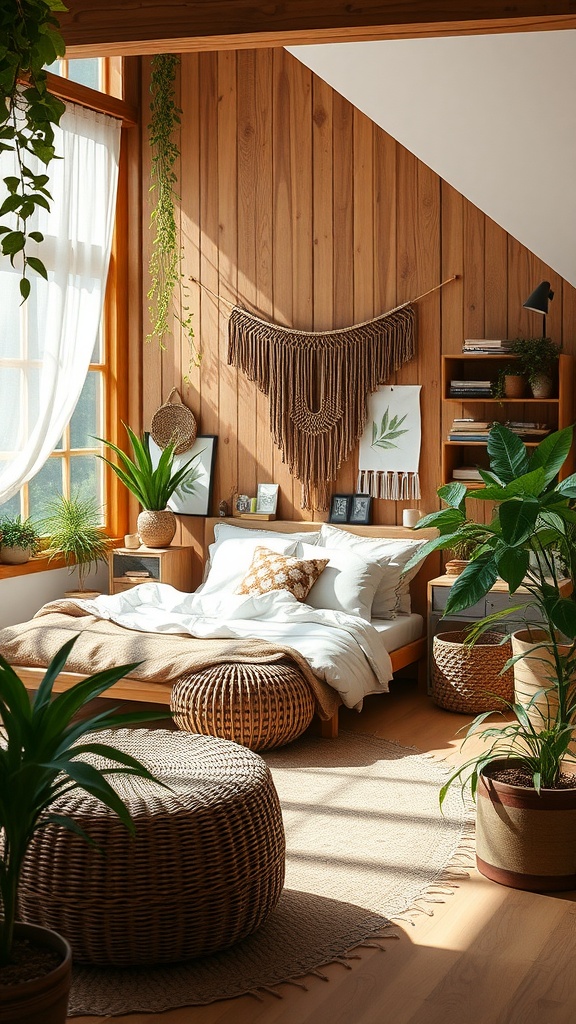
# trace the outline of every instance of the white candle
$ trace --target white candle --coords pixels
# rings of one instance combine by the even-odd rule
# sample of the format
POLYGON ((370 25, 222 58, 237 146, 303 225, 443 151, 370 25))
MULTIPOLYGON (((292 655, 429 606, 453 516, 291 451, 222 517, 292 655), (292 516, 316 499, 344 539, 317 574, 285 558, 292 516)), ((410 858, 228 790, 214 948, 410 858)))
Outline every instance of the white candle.
POLYGON ((414 528, 416 524, 422 517, 421 511, 417 509, 404 509, 402 521, 404 527, 410 528, 414 528))

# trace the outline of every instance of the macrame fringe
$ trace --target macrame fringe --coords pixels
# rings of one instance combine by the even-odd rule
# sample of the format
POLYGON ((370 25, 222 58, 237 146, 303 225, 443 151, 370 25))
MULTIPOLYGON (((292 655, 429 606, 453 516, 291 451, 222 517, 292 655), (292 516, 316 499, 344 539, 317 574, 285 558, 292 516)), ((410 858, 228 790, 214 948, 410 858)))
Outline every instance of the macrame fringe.
MULTIPOLYGON (((269 399, 271 435, 290 471, 302 484, 302 508, 307 509, 324 509, 328 506, 331 487, 340 467, 360 440, 366 424, 368 397, 414 355, 414 308, 407 304, 364 323, 345 329, 310 333, 296 330, 266 321, 236 306, 231 311, 228 326, 228 363, 241 369, 269 399)), ((420 497, 419 491, 406 497, 420 497)))
POLYGON ((401 500, 420 499, 421 495, 419 473, 363 470, 358 473, 357 484, 358 493, 369 494, 375 498, 397 501, 401 500))

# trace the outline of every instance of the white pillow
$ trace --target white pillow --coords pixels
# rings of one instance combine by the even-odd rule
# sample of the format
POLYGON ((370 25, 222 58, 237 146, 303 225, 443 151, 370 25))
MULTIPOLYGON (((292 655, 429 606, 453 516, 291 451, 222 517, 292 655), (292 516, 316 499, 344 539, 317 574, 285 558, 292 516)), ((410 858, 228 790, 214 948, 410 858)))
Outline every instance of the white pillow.
MULTIPOLYGON (((208 557, 204 569, 202 583, 202 589, 207 580, 210 572, 212 560, 217 549, 224 541, 233 540, 252 540, 258 537, 258 542, 266 546, 270 546, 268 542, 271 539, 281 538, 288 539, 296 545, 301 541, 311 544, 318 543, 320 536, 320 529, 306 533, 286 533, 262 529, 252 529, 239 527, 228 523, 216 523, 214 527, 214 542, 208 547, 208 557)), ((302 551, 295 550, 288 553, 296 553, 300 555, 302 551)))
MULTIPOLYGON (((262 545, 261 531, 245 531, 251 533, 252 537, 240 539, 227 539, 222 541, 217 545, 210 546, 215 548, 210 561, 210 568, 205 582, 197 589, 196 593, 208 594, 221 591, 234 592, 246 574, 252 562, 256 547, 262 545)), ((282 535, 276 534, 266 540, 266 547, 281 554, 294 555, 297 546, 289 534, 282 535)))
POLYGON ((374 562, 370 563, 355 553, 344 549, 332 549, 302 544, 304 558, 329 558, 328 564, 306 597, 306 603, 315 608, 342 611, 370 622, 373 599, 384 573, 383 569, 374 562))
POLYGON ((374 618, 395 618, 399 614, 410 614, 410 600, 409 585, 421 566, 414 567, 405 577, 401 577, 404 566, 416 550, 426 544, 426 539, 416 540, 401 538, 380 538, 364 537, 339 529, 328 524, 322 524, 319 544, 334 548, 344 548, 354 552, 367 560, 375 562, 385 570, 373 601, 372 614, 374 618))

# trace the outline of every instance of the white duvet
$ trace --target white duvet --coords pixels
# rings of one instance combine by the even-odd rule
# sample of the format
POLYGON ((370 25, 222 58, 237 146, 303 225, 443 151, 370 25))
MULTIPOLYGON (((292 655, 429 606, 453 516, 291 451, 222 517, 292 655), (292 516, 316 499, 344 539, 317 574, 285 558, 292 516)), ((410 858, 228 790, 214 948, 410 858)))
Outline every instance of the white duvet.
POLYGON ((264 595, 208 594, 185 594, 168 585, 146 582, 121 594, 76 602, 92 614, 131 629, 147 632, 183 634, 205 638, 257 638, 290 646, 304 656, 317 676, 333 687, 347 706, 361 708, 363 697, 370 693, 387 692, 392 673, 390 657, 377 630, 360 618, 336 611, 315 609, 297 601, 288 591, 274 591, 264 595))

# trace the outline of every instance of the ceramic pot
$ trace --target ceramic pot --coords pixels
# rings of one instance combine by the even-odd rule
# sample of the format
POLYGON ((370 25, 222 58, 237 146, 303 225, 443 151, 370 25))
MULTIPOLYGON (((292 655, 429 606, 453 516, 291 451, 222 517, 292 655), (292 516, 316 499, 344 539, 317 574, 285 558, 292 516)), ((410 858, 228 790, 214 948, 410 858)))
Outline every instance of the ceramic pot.
POLYGON ((498 779, 498 773, 503 768, 516 766, 516 761, 494 760, 480 774, 477 793, 476 851, 478 871, 492 880, 517 889, 539 892, 572 890, 576 888, 576 789, 542 790, 539 796, 535 790, 505 783, 498 779))
POLYGON ((552 397, 554 386, 552 378, 544 374, 539 374, 531 379, 530 384, 531 391, 534 398, 539 398, 546 399, 552 397))
POLYGON ((445 574, 451 576, 459 576, 469 564, 469 560, 459 559, 454 558, 446 562, 445 567, 445 574))
POLYGON ((0 548, 0 561, 4 564, 16 565, 28 562, 30 558, 30 549, 17 546, 1 545, 0 548))
POLYGON ((143 510, 139 515, 137 521, 137 530, 143 544, 150 548, 163 548, 169 546, 176 532, 176 518, 173 511, 167 508, 163 510, 143 510))
POLYGON ((505 397, 510 398, 520 398, 524 397, 526 385, 526 382, 524 377, 520 375, 505 375, 504 380, 505 397))
MULTIPOLYGON (((558 703, 555 687, 555 667, 552 650, 544 646, 534 649, 536 645, 546 639, 547 635, 543 629, 522 629, 512 635, 512 653, 514 657, 523 656, 514 664, 514 700, 525 708, 529 719, 538 730, 545 728, 549 718, 556 715, 558 703), (548 692, 542 692, 545 688, 548 692)), ((570 753, 576 754, 576 740, 573 740, 568 749, 570 753)), ((560 653, 567 654, 569 649, 566 645, 559 645, 560 653)), ((576 685, 576 676, 572 685, 576 685)))
POLYGON ((34 946, 54 950, 61 955, 61 963, 47 974, 31 981, 12 985, 0 985, 0 1021, 4 1024, 60 1024, 66 1023, 71 976, 72 956, 70 946, 62 936, 55 932, 35 925, 18 923, 15 926, 15 937, 27 939, 34 946))

